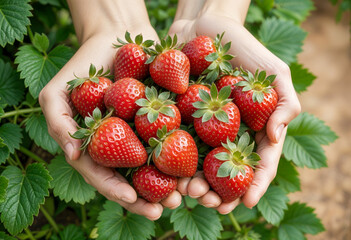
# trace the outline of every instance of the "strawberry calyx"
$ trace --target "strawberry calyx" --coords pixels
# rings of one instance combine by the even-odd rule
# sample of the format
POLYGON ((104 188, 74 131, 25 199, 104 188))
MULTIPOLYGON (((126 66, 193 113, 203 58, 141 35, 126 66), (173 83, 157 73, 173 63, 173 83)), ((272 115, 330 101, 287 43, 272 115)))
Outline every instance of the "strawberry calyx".
POLYGON ((152 151, 150 155, 149 154, 148 164, 150 163, 151 157, 152 157, 154 153, 156 158, 158 158, 160 155, 162 148, 163 141, 171 134, 175 131, 176 131, 176 129, 170 130, 172 131, 167 132, 167 127, 165 124, 162 128, 157 130, 157 138, 151 137, 153 138, 150 138, 148 143, 152 149, 152 151))
POLYGON ((219 168, 217 173, 217 177, 230 177, 230 179, 234 178, 240 172, 245 176, 246 173, 245 168, 246 165, 254 169, 260 159, 260 157, 257 153, 253 152, 254 146, 254 142, 250 143, 250 136, 246 131, 239 139, 234 142, 236 143, 230 141, 228 137, 227 143, 222 143, 222 146, 227 149, 229 153, 225 152, 221 152, 215 155, 217 159, 223 162, 219 168))
POLYGON ((230 121, 227 114, 223 109, 223 107, 232 100, 227 98, 231 95, 231 87, 229 86, 223 87, 218 93, 217 87, 213 83, 210 90, 210 94, 203 90, 199 88, 199 95, 202 101, 198 101, 192 104, 194 107, 198 109, 192 116, 195 118, 202 118, 202 122, 207 122, 212 118, 213 114, 219 121, 227 123, 230 121))
POLYGON ((141 107, 137 112, 136 115, 142 115, 147 114, 147 118, 150 123, 152 123, 156 121, 160 113, 173 118, 175 117, 175 114, 172 109, 172 108, 168 106, 176 103, 174 102, 169 99, 170 95, 170 92, 163 92, 159 94, 158 93, 155 87, 150 87, 152 88, 146 87, 145 92, 146 99, 144 98, 138 99, 136 102, 137 105, 141 107))
POLYGON ((142 47, 145 52, 147 52, 148 48, 150 48, 154 43, 154 41, 153 40, 149 40, 143 41, 143 37, 142 34, 140 34, 136 36, 134 42, 132 39, 129 32, 127 30, 125 34, 125 40, 127 41, 124 41, 119 38, 117 38, 117 40, 119 44, 113 44, 114 47, 119 48, 125 45, 132 43, 136 44, 142 47))
POLYGON ((165 52, 172 49, 177 49, 177 50, 181 49, 182 45, 177 45, 177 41, 178 41, 176 33, 172 39, 172 37, 168 35, 164 40, 163 38, 159 44, 158 42, 155 46, 155 49, 151 49, 151 48, 146 49, 146 53, 150 55, 150 56, 146 62, 145 63, 145 64, 149 64, 153 62, 157 56, 164 52, 165 52))
POLYGON ((254 103, 255 102, 261 103, 264 99, 264 94, 270 93, 272 88, 274 88, 275 87, 270 84, 272 84, 276 77, 276 75, 272 75, 266 76, 266 71, 259 71, 259 69, 257 69, 254 75, 249 71, 244 71, 246 70, 241 69, 243 80, 235 84, 237 86, 243 87, 242 92, 253 91, 252 95, 252 99, 254 103))
POLYGON ((99 77, 108 77, 110 72, 109 68, 108 70, 104 72, 104 70, 102 66, 101 69, 97 71, 95 66, 92 64, 90 64, 89 71, 89 77, 83 77, 85 78, 77 77, 74 73, 74 76, 77 78, 66 83, 70 86, 69 87, 68 90, 71 91, 75 88, 80 86, 87 81, 90 81, 98 84, 99 82, 99 77))
POLYGON ((219 76, 218 78, 220 78, 224 76, 231 76, 236 77, 241 76, 241 71, 237 68, 233 69, 232 69, 228 71, 229 70, 223 70, 219 76))
POLYGON ((230 62, 229 61, 235 57, 231 54, 227 54, 231 46, 231 42, 226 43, 223 47, 221 43, 221 42, 224 35, 224 31, 221 35, 217 34, 214 43, 216 50, 216 52, 210 54, 205 57, 206 60, 211 63, 208 67, 208 68, 204 70, 203 75, 206 75, 206 81, 213 83, 218 77, 222 72, 226 71, 228 72, 232 70, 232 67, 230 62))
POLYGON ((83 150, 87 147, 90 142, 92 137, 103 121, 108 118, 112 115, 113 111, 109 112, 104 118, 102 118, 102 114, 99 108, 97 108, 99 107, 95 108, 92 115, 85 117, 84 121, 87 128, 77 127, 79 129, 73 134, 69 133, 70 136, 75 139, 84 139, 83 144, 82 144, 80 149, 83 150))

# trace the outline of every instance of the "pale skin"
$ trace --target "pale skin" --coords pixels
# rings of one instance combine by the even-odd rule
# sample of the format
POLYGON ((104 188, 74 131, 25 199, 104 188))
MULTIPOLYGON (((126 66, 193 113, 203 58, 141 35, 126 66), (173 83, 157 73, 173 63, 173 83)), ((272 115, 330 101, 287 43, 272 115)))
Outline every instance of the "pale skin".
MULTIPOLYGON (((111 68, 116 51, 112 45, 116 40, 117 36, 123 38, 125 31, 129 31, 133 38, 138 34, 142 33, 145 39, 159 40, 149 21, 144 1, 140 0, 125 1, 121 0, 68 0, 69 5, 78 39, 81 45, 77 52, 40 93, 39 100, 48 124, 49 133, 59 144, 65 153, 67 162, 73 166, 84 178, 89 183, 108 199, 116 202, 130 211, 144 216, 152 220, 158 219, 161 215, 164 207, 175 208, 181 204, 181 195, 188 195, 197 199, 204 206, 216 208, 220 213, 225 214, 233 210, 240 200, 230 203, 223 203, 218 195, 210 189, 201 172, 197 173, 193 178, 185 178, 179 179, 178 189, 160 203, 152 204, 137 196, 136 192, 119 173, 112 169, 99 166, 92 160, 88 154, 82 154, 80 150, 81 141, 71 138, 68 133, 75 133, 77 124, 73 119, 75 113, 70 103, 67 88, 67 81, 74 79, 73 72, 78 76, 87 76, 90 63, 98 67, 111 68)), ((231 53, 237 56, 232 62, 234 66, 241 66, 254 72, 255 68, 266 69, 269 73, 278 75, 275 85, 279 96, 279 102, 276 110, 269 120, 267 128, 256 135, 256 140, 258 144, 258 152, 262 159, 256 170, 256 174, 252 185, 242 200, 247 207, 255 206, 268 187, 275 175, 286 132, 286 126, 300 111, 300 106, 291 82, 289 68, 279 59, 262 46, 243 26, 249 1, 227 1, 232 7, 223 5, 225 1, 201 0, 186 1, 180 0, 175 20, 170 30, 170 34, 177 34, 181 40, 189 40, 198 35, 207 35, 214 38, 217 33, 226 32, 223 42, 232 41, 231 53), (231 8, 235 13, 227 11, 231 8)))

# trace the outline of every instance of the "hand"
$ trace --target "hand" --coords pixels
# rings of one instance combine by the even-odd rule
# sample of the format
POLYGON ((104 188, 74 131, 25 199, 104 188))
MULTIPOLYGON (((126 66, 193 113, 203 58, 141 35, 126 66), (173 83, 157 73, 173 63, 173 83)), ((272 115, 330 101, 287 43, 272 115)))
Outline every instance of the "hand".
MULTIPOLYGON (((211 6, 214 1, 209 0, 204 4, 202 1, 198 0, 199 4, 202 4, 202 9, 195 15, 182 17, 180 13, 171 27, 169 34, 176 34, 181 41, 186 42, 199 35, 205 35, 214 38, 219 33, 225 32, 223 43, 232 41, 232 47, 228 52, 236 56, 232 61, 233 66, 240 66, 253 72, 258 68, 262 70, 266 70, 268 74, 276 74, 277 77, 273 84, 277 93, 279 98, 277 107, 269 119, 266 128, 256 134, 257 152, 261 157, 261 160, 256 168, 254 180, 251 186, 242 198, 243 203, 250 208, 256 205, 267 189, 270 183, 275 177, 287 129, 287 124, 300 113, 301 109, 299 102, 292 84, 290 70, 288 66, 270 52, 245 29, 243 25, 249 1, 233 1, 237 4, 242 6, 239 9, 244 9, 245 13, 239 12, 226 13, 226 9, 236 9, 238 6, 231 7, 227 5, 226 8, 220 6, 222 2, 211 6)), ((224 214, 233 210, 238 203, 238 201, 230 203, 222 203, 220 197, 209 188, 208 184, 205 180, 202 173, 198 173, 193 179, 185 179, 180 182, 179 191, 183 194, 188 194, 192 197, 198 198, 200 203, 206 206, 215 207, 220 213, 224 214)))
MULTIPOLYGON (((94 25, 91 30, 85 23, 95 17, 90 15, 87 20, 82 19, 79 14, 83 7, 91 7, 95 11, 86 11, 94 13, 99 12, 99 7, 105 4, 114 6, 112 2, 107 4, 108 0, 90 3, 98 5, 93 6, 86 4, 80 5, 78 0, 69 2, 74 20, 78 16, 75 22, 78 39, 83 43, 77 52, 61 70, 42 90, 39 97, 39 101, 47 121, 49 133, 58 143, 65 153, 67 162, 73 167, 82 175, 86 182, 94 187, 103 195, 108 199, 116 202, 131 212, 144 216, 151 220, 156 220, 162 215, 163 207, 174 208, 179 206, 181 202, 181 196, 179 192, 175 191, 160 203, 150 203, 138 197, 136 192, 120 174, 111 168, 103 167, 95 163, 88 154, 81 154, 80 149, 81 141, 71 138, 68 133, 73 134, 77 129, 77 125, 73 118, 75 114, 70 99, 67 89, 67 82, 73 78, 73 72, 78 76, 87 76, 90 63, 93 63, 97 68, 102 66, 106 69, 112 69, 112 65, 116 50, 112 45, 116 41, 116 37, 123 37, 127 29, 134 38, 137 34, 142 33, 145 39, 150 39, 157 40, 158 38, 156 33, 147 20, 139 25, 134 22, 128 28, 126 24, 121 24, 123 28, 114 29, 109 23, 115 23, 115 21, 109 20, 104 25, 104 18, 101 18, 101 25, 107 29, 95 31, 94 25)), ((103 13, 101 16, 115 16, 103 13)), ((140 13, 139 17, 147 12, 140 13)), ((125 10, 123 14, 128 14, 125 10)), ((105 7, 102 11, 106 11, 105 7)))

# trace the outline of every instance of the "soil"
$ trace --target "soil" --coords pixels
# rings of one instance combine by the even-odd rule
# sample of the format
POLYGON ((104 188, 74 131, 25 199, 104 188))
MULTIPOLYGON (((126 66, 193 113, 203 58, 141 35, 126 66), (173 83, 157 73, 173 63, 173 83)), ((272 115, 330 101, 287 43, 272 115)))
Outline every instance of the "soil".
POLYGON ((350 14, 344 16, 341 22, 335 23, 336 8, 329 3, 331 2, 326 1, 315 1, 316 9, 302 26, 308 34, 302 52, 299 56, 299 61, 318 77, 310 88, 299 96, 303 111, 311 113, 323 120, 336 132, 339 137, 334 143, 324 148, 328 161, 328 167, 318 170, 304 169, 300 170, 302 192, 290 195, 290 200, 304 202, 317 209, 315 213, 321 219, 327 231, 316 236, 307 236, 312 240, 323 240, 327 239, 340 240, 351 239, 351 149, 350 145, 351 135, 351 79, 350 22, 350 14))

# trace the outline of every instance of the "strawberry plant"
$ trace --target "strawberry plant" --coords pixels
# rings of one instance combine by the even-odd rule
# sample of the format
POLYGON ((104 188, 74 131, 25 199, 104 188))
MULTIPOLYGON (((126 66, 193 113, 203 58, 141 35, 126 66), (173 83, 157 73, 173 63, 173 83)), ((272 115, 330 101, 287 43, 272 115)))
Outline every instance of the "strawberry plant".
MULTIPOLYGON (((78 172, 67 163, 62 150, 49 134, 46 121, 38 102, 39 93, 79 48, 65 0, 1 0, 0 5, 0 229, 0 239, 183 239, 208 240, 219 239, 305 239, 305 234, 317 234, 325 230, 312 208, 301 202, 290 202, 288 194, 301 190, 298 169, 304 167, 316 169, 328 166, 323 147, 335 141, 337 136, 323 121, 308 113, 302 113, 289 124, 277 174, 267 191, 256 206, 250 209, 241 204, 227 215, 221 215, 216 210, 202 206, 194 199, 184 196, 181 206, 173 210, 165 209, 160 219, 153 221, 127 211, 117 203, 108 200, 91 187, 78 172)), ((131 173, 134 182, 144 187, 137 192, 157 202, 163 198, 153 187, 161 189, 163 194, 170 194, 177 183, 177 178, 161 172, 155 168, 169 168, 169 174, 193 176, 198 161, 198 169, 211 170, 210 165, 216 163, 223 179, 231 187, 233 183, 241 186, 234 197, 239 197, 252 179, 253 169, 258 159, 243 126, 220 140, 204 136, 209 141, 219 140, 210 145, 217 147, 210 153, 211 148, 195 137, 195 132, 205 132, 204 123, 226 125, 235 114, 227 113, 227 105, 235 105, 225 99, 236 92, 228 86, 239 85, 244 89, 240 94, 252 91, 250 82, 260 81, 261 87, 251 95, 253 102, 262 102, 266 93, 273 91, 269 86, 272 79, 262 73, 242 75, 248 82, 237 84, 238 73, 230 71, 227 61, 233 57, 224 54, 231 44, 214 44, 217 51, 207 55, 207 61, 213 63, 208 75, 211 81, 219 76, 234 76, 234 80, 223 83, 216 82, 220 93, 213 84, 211 89, 199 83, 188 88, 188 76, 191 69, 184 53, 176 49, 176 38, 163 40, 153 52, 147 49, 153 43, 145 41, 139 36, 133 41, 127 33, 124 41, 123 36, 119 36, 120 54, 127 59, 128 46, 137 46, 136 51, 142 54, 140 59, 130 59, 133 63, 146 60, 145 51, 152 55, 147 62, 151 65, 150 74, 159 85, 179 94, 175 99, 178 105, 168 99, 172 95, 165 92, 158 94, 155 88, 146 90, 143 84, 129 77, 142 78, 148 74, 147 69, 140 72, 135 72, 118 64, 125 71, 109 89, 105 102, 111 102, 108 108, 116 109, 121 105, 113 106, 117 100, 140 108, 130 112, 123 110, 114 112, 118 116, 102 119, 101 113, 91 111, 102 102, 102 95, 88 111, 92 118, 86 118, 85 122, 89 129, 81 128, 73 137, 88 138, 84 145, 96 161, 115 167, 116 156, 101 149, 106 137, 99 135, 100 131, 109 133, 123 128, 129 136, 129 141, 119 141, 119 135, 111 135, 114 147, 122 149, 116 157, 128 162, 127 154, 136 149, 134 166, 142 166, 147 160, 145 141, 138 141, 139 137, 149 141, 154 150, 151 154, 155 165, 143 166, 131 173), (191 143, 187 148, 198 149, 185 154, 168 166, 161 162, 170 155, 165 153, 185 139, 191 143), (170 85, 159 75, 156 63, 176 74, 169 74, 167 82, 182 81, 180 85, 170 85), (121 118, 132 119, 135 114, 146 122, 137 126, 139 134, 121 118), (160 118, 174 119, 168 132, 157 125, 160 118), (182 122, 189 124, 195 120, 195 127, 181 125, 179 131, 179 111, 186 116, 182 122), (132 85, 138 96, 133 93, 125 97, 119 92, 132 85), (146 133, 143 128, 146 123, 155 125, 154 133, 146 133), (175 54, 178 62, 173 66, 167 64, 175 54), (191 163, 191 169, 183 166, 185 160, 191 163), (240 140, 234 144, 236 135, 240 136, 240 140)), ((299 93, 307 90, 316 77, 297 61, 297 54, 302 51, 303 41, 307 34, 299 27, 314 7, 312 0, 256 0, 251 3, 246 20, 246 28, 273 53, 289 65, 295 90, 299 93)), ((161 36, 165 36, 175 14, 176 0, 151 0, 146 2, 152 23, 161 36)), ((107 74, 92 67, 89 76, 83 76, 70 83, 73 87, 81 88, 86 84, 95 86, 107 74)), ((209 171, 211 185, 215 189, 217 177, 209 171)), ((204 72, 202 67, 196 74, 204 72)))

